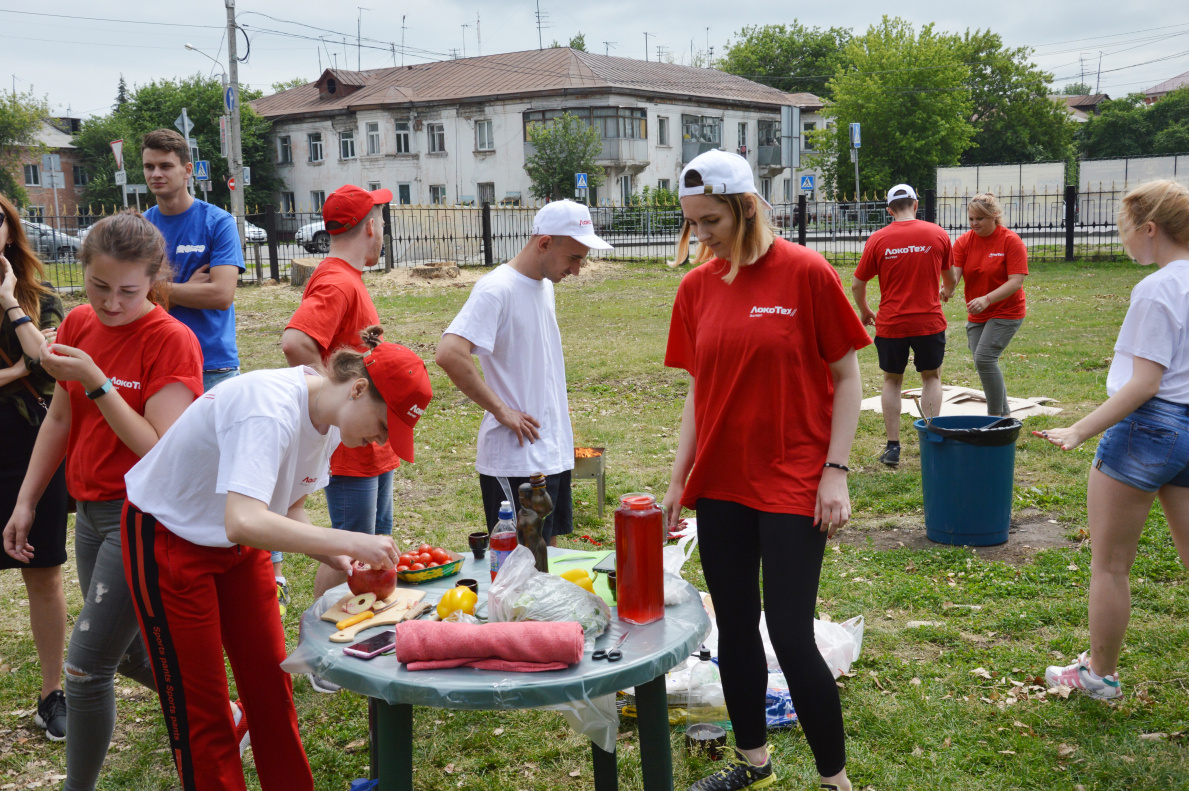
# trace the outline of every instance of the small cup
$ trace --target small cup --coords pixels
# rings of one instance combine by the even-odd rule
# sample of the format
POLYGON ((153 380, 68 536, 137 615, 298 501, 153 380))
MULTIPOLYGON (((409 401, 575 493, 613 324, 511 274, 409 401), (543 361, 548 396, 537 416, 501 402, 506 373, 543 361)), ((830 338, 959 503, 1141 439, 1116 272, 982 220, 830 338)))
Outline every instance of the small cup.
POLYGON ((468 537, 468 542, 471 549, 476 560, 484 559, 489 540, 489 534, 485 531, 479 532, 471 533, 468 537))
POLYGON ((478 593, 478 583, 476 579, 460 579, 456 584, 456 587, 466 587, 468 588, 477 595, 478 593))
POLYGON ((617 600, 617 589, 616 585, 617 579, 616 571, 612 570, 605 573, 609 590, 613 600, 617 600))

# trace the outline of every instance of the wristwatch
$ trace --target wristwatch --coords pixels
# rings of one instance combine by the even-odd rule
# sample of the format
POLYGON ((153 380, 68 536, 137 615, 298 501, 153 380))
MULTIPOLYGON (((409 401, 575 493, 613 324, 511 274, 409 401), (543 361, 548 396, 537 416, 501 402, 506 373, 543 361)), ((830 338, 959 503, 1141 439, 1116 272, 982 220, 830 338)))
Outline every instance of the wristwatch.
POLYGON ((110 392, 113 388, 113 387, 110 377, 104 381, 104 383, 94 390, 86 392, 87 399, 95 400, 110 392))

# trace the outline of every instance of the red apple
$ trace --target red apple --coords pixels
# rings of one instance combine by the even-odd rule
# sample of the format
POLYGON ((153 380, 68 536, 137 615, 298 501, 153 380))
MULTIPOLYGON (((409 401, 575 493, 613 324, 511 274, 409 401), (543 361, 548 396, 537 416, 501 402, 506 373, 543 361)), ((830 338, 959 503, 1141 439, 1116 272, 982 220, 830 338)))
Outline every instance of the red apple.
POLYGON ((367 564, 355 561, 352 568, 352 572, 348 579, 348 585, 352 594, 357 596, 366 592, 373 592, 379 600, 387 599, 396 588, 397 580, 397 572, 396 568, 388 569, 373 569, 367 564))

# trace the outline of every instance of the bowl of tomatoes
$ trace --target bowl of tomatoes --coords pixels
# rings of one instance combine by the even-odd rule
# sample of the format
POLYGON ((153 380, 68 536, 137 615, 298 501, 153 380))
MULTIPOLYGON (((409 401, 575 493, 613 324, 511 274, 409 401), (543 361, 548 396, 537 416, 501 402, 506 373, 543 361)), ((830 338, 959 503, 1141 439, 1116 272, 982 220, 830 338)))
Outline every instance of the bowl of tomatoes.
POLYGON ((464 555, 424 543, 415 549, 411 549, 400 556, 397 566, 398 578, 405 583, 418 584, 455 575, 459 572, 465 559, 464 555))

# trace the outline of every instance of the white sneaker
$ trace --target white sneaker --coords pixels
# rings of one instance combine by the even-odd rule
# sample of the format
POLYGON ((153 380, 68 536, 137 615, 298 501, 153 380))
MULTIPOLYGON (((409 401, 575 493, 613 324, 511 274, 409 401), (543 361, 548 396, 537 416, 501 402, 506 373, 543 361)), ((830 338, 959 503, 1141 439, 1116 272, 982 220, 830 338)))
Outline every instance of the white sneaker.
POLYGON ((1123 695, 1118 673, 1110 674, 1099 678, 1091 671, 1089 652, 1082 652, 1076 663, 1066 666, 1051 666, 1046 669, 1045 680, 1051 686, 1063 686, 1079 690, 1096 699, 1107 701, 1120 699, 1123 695))

